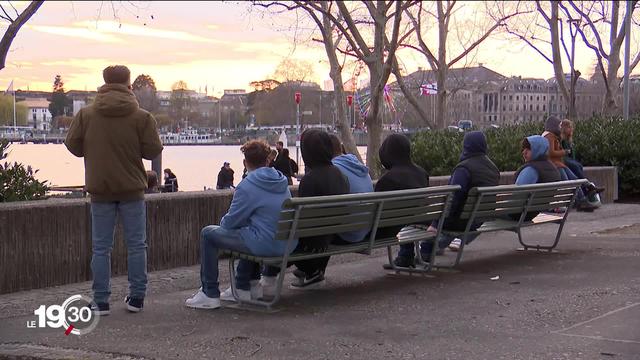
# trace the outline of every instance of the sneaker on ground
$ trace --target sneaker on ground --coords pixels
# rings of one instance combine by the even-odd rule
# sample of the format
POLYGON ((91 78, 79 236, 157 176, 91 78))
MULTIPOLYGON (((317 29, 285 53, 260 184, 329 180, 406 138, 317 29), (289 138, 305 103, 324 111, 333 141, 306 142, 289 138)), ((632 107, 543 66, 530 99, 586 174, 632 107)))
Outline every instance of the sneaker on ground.
POLYGON ((200 288, 199 291, 190 298, 185 301, 185 305, 190 308, 209 309, 215 309, 221 307, 220 298, 211 298, 206 295, 200 288))
POLYGON ((325 279, 322 271, 318 270, 314 274, 301 277, 296 276, 296 279, 291 283, 291 287, 295 289, 310 289, 319 287, 324 283, 322 283, 325 279))
POLYGON ((262 289, 263 295, 264 296, 271 297, 275 297, 277 277, 273 276, 262 276, 262 277, 259 283, 262 289))
POLYGON ((455 252, 459 251, 460 248, 462 243, 462 240, 458 238, 454 238, 448 246, 448 247, 451 251, 455 252))
MULTIPOLYGON (((224 301, 228 301, 235 302, 236 300, 233 295, 231 287, 230 287, 224 291, 220 294, 220 300, 224 301)), ((252 296, 251 295, 251 291, 249 290, 236 289, 236 292, 239 299, 245 301, 251 300, 252 296)))
POLYGON ((142 298, 135 298, 128 296, 125 298, 125 302, 127 305, 127 310, 131 312, 137 312, 135 313, 142 311, 144 304, 144 299, 142 298))
POLYGON ((110 314, 110 312, 109 303, 95 303, 95 305, 92 305, 91 308, 92 312, 96 315, 101 316, 106 316, 110 314))

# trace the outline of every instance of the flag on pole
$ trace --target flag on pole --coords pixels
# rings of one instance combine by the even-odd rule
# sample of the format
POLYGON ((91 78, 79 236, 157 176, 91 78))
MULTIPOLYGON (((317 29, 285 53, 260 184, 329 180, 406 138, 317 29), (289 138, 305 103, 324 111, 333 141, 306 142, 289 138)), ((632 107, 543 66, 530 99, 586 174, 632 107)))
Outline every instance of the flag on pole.
POLYGON ((9 94, 13 95, 14 91, 14 81, 12 80, 9 85, 6 91, 5 90, 5 94, 9 94))
POLYGON ((420 95, 424 96, 427 95, 433 95, 437 94, 437 85, 434 83, 431 83, 427 84, 422 84, 420 87, 420 95))

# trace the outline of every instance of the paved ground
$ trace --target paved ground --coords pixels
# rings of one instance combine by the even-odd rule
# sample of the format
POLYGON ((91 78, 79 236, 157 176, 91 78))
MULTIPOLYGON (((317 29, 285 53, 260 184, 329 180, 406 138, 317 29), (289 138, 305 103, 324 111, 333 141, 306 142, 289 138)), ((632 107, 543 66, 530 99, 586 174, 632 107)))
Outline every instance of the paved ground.
MULTIPOLYGON (((83 337, 64 335, 62 330, 26 329, 26 321, 35 319, 32 312, 41 304, 58 304, 75 293, 89 294, 90 284, 85 283, 0 296, 0 358, 60 358, 125 359, 135 358, 288 359, 640 359, 640 236, 637 230, 640 225, 640 205, 609 205, 593 214, 572 213, 557 253, 518 252, 514 235, 509 233, 482 236, 468 248, 459 273, 439 273, 432 277, 398 275, 385 272, 381 267, 385 259, 381 251, 374 256, 351 255, 332 258, 325 289, 305 292, 287 290, 277 313, 265 313, 226 308, 212 311, 198 311, 186 308, 181 304, 198 286, 198 267, 184 268, 150 274, 150 291, 144 312, 129 315, 120 301, 126 290, 126 278, 114 279, 112 315, 103 319, 95 331, 83 337)), ((529 238, 549 239, 555 229, 550 226, 526 232, 529 238)), ((223 272, 222 279, 226 282, 229 276, 223 272)))

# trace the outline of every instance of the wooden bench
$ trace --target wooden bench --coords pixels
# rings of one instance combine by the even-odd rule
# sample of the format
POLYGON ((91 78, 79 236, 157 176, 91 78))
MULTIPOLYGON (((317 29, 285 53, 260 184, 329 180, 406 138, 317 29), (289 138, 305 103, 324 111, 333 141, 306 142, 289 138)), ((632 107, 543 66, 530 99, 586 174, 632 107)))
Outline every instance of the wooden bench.
POLYGON ((423 263, 425 269, 430 270, 434 268, 451 268, 457 266, 461 260, 465 244, 464 238, 468 235, 499 231, 508 231, 516 233, 519 241, 525 250, 531 249, 552 251, 557 245, 568 215, 574 204, 578 190, 588 180, 578 180, 526 185, 506 185, 487 187, 479 187, 471 189, 459 219, 466 220, 465 230, 461 231, 455 231, 443 229, 443 233, 462 239, 460 248, 453 264, 423 263), (558 224, 558 229, 554 241, 546 244, 524 242, 522 234, 523 228, 539 225, 544 224, 558 224), (561 207, 567 208, 563 214, 545 214, 561 207), (542 212, 531 220, 526 219, 529 212, 542 212), (471 230, 473 223, 483 221, 482 226, 475 230, 471 230))
POLYGON ((264 265, 271 265, 286 269, 288 263, 297 261, 349 253, 371 254, 374 249, 394 246, 409 243, 417 244, 422 241, 436 238, 442 227, 443 219, 447 214, 453 193, 461 187, 449 185, 417 189, 383 192, 314 197, 294 198, 284 201, 275 238, 279 241, 287 241, 290 247, 296 239, 307 237, 334 234, 367 229, 370 235, 361 242, 347 245, 330 245, 326 251, 321 253, 293 253, 278 257, 263 257, 245 253, 221 249, 221 253, 230 256, 229 262, 232 292, 238 302, 270 307, 276 303, 280 298, 285 272, 281 270, 277 278, 275 296, 270 300, 257 300, 243 301, 238 298, 235 285, 235 264, 237 259, 245 259, 264 265), (396 236, 385 238, 376 238, 378 229, 416 224, 429 224, 434 220, 440 220, 437 233, 427 232, 425 227, 406 227, 396 236))

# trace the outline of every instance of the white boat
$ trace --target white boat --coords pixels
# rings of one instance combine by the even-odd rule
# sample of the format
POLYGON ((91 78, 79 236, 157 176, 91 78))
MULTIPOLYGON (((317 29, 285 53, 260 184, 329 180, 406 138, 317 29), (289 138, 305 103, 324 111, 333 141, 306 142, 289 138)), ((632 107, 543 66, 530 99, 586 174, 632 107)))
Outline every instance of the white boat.
POLYGON ((164 145, 196 145, 217 144, 221 144, 221 139, 212 134, 207 133, 203 134, 198 133, 197 129, 189 128, 177 133, 170 133, 160 134, 160 139, 164 145))

